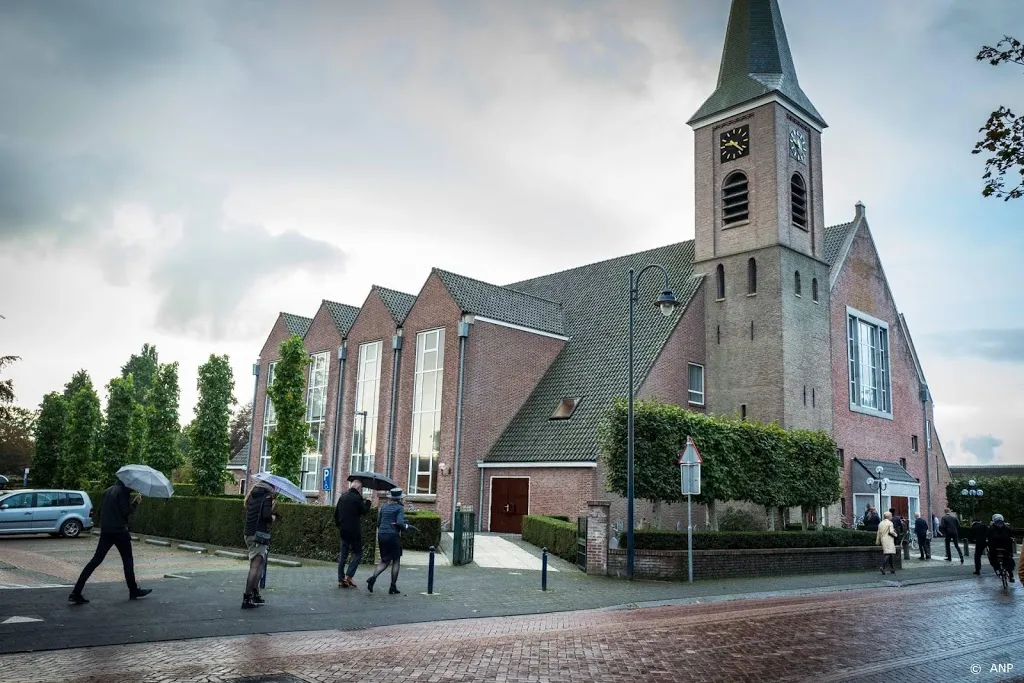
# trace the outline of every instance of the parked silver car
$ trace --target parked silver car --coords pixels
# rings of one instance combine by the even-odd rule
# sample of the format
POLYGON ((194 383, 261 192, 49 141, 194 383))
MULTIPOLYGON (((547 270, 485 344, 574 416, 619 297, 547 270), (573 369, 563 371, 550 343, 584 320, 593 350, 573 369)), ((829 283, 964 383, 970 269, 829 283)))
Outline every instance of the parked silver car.
POLYGON ((0 534, 38 534, 45 533, 73 538, 92 528, 93 505, 87 493, 82 491, 39 489, 0 492, 0 534))

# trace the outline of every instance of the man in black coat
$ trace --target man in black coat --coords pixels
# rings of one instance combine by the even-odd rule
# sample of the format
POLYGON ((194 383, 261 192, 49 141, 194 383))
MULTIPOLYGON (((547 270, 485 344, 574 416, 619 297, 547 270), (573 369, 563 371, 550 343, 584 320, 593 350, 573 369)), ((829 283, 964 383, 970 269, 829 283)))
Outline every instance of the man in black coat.
POLYGON ((370 501, 364 499, 362 495, 362 482, 357 479, 352 482, 347 492, 339 498, 335 511, 335 522, 340 534, 340 551, 338 563, 338 588, 345 588, 356 587, 353 577, 361 560, 362 550, 361 527, 361 517, 370 510, 370 501), (345 572, 345 561, 351 551, 352 559, 345 572))
POLYGON ((85 604, 89 602, 82 594, 86 582, 97 567, 101 564, 111 547, 117 547, 122 560, 125 578, 129 591, 129 598, 135 600, 151 593, 153 589, 140 589, 135 578, 130 534, 128 524, 128 516, 140 505, 142 496, 138 494, 132 500, 127 487, 120 480, 106 490, 103 495, 101 511, 101 534, 95 554, 83 570, 68 599, 73 604, 85 604))
POLYGON ((919 544, 920 554, 920 560, 930 559, 931 548, 930 547, 930 542, 928 538, 928 525, 925 519, 921 518, 920 513, 915 513, 914 533, 915 533, 919 544))
POLYGON ((881 520, 877 511, 873 505, 869 505, 864 516, 863 521, 866 531, 873 532, 877 532, 880 525, 881 520))
POLYGON ((981 563, 982 555, 986 547, 987 541, 988 527, 981 521, 975 518, 968 532, 969 541, 974 544, 974 550, 975 554, 974 559, 975 568, 974 575, 980 575, 981 563))
POLYGON ((946 556, 945 561, 952 561, 951 552, 951 542, 955 548, 960 558, 961 565, 965 561, 959 543, 959 521, 955 514, 948 508, 945 508, 943 517, 940 523, 940 531, 945 539, 946 556))

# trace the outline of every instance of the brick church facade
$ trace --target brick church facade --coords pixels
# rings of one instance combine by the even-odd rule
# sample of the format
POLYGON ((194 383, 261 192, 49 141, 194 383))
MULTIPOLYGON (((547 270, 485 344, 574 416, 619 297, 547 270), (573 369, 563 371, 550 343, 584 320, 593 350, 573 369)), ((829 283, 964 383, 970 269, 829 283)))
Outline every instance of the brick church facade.
MULTIPOLYGON (((625 395, 627 331, 625 316, 629 270, 660 263, 679 304, 669 318, 652 305, 661 290, 659 277, 640 281, 635 341, 637 394, 711 413, 828 431, 836 437, 844 490, 841 502, 817 513, 830 525, 860 516, 874 497, 866 481, 880 465, 889 483, 881 502, 907 513, 941 514, 949 471, 934 427, 932 399, 906 323, 890 291, 862 204, 858 203, 848 224, 824 226, 820 139, 826 124, 798 83, 777 0, 733 0, 717 88, 689 122, 695 134, 695 239, 506 285, 495 285, 434 268, 416 295, 374 286, 359 308, 324 300, 312 318, 281 313, 260 353, 248 471, 267 468, 266 438, 276 423, 266 390, 281 341, 300 334, 311 356, 307 392, 307 419, 317 447, 303 459, 303 486, 312 501, 332 503, 333 495, 322 490, 324 468, 331 468, 334 495, 350 471, 371 470, 390 474, 418 509, 436 509, 447 523, 456 504, 474 507, 481 530, 519 532, 523 513, 579 516, 590 499, 612 499, 612 523, 625 520, 625 502, 606 492, 596 444, 596 425, 615 397, 625 395)), ((669 528, 686 521, 680 506, 637 503, 637 519, 669 528)))

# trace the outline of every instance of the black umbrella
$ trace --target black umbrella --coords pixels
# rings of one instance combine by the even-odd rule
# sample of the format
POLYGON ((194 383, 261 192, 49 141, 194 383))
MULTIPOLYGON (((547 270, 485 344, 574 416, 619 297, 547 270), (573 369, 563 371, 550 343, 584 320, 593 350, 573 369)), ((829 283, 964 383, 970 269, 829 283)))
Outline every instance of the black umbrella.
POLYGON ((364 487, 377 491, 389 491, 397 486, 393 480, 383 474, 371 472, 352 472, 347 479, 350 482, 358 480, 362 482, 364 487))

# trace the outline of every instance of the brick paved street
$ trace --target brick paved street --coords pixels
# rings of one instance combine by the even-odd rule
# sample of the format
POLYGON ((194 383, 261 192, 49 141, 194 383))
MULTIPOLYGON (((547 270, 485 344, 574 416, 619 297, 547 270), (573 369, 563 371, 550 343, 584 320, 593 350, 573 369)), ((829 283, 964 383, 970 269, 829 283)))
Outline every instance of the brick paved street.
POLYGON ((1024 667, 1024 589, 1002 594, 993 576, 900 588, 872 588, 826 594, 679 606, 568 612, 538 616, 459 620, 374 628, 248 636, 10 655, 0 657, 4 681, 221 681, 265 674, 277 674, 276 681, 409 680, 586 682, 613 681, 944 681, 1002 681, 1019 679, 1024 667), (971 666, 983 667, 981 673, 972 673, 971 666))

